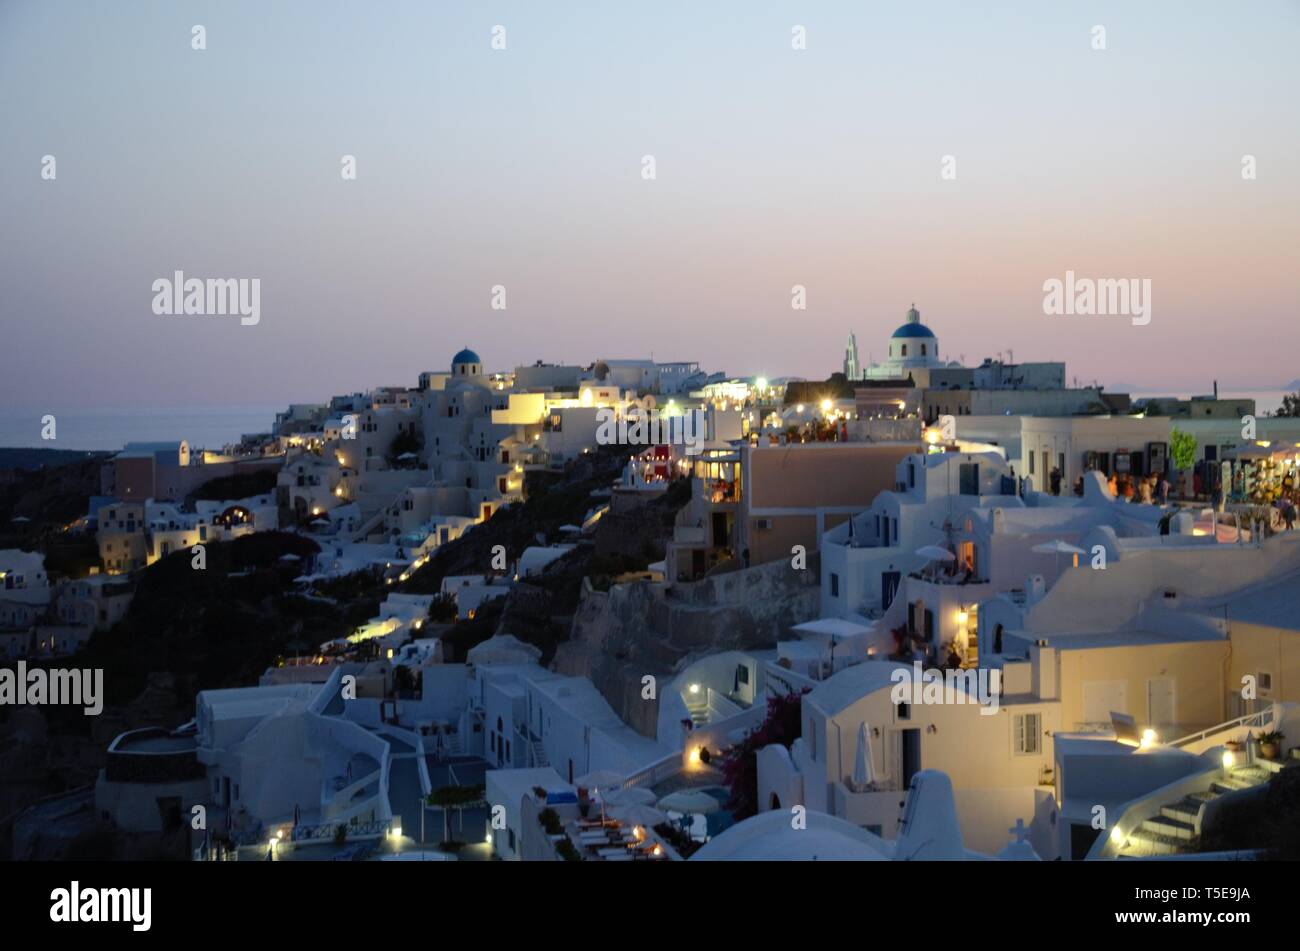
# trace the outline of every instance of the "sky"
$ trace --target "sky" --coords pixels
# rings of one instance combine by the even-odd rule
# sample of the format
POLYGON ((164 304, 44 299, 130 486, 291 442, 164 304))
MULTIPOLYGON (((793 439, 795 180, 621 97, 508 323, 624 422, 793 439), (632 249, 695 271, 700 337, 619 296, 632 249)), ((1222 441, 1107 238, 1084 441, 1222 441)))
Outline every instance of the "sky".
POLYGON ((468 344, 492 371, 527 363, 652 356, 736 374, 819 377, 839 369, 848 332, 856 333, 862 359, 877 358, 913 301, 949 359, 1067 360, 1067 379, 1177 390, 1278 387, 1300 376, 1300 120, 1300 2, 1001 3, 697 2, 616 3, 0 2, 0 402, 25 409, 306 403, 379 385, 411 385, 468 344), (1150 279, 1151 321, 1044 314, 1044 283, 1070 270, 1080 277, 1150 279), (155 315, 153 282, 181 270, 189 277, 259 279, 261 319, 155 315), (791 309, 793 286, 806 287, 807 309, 791 309), (342 178, 342 156, 356 156, 356 180, 342 178), (193 25, 206 28, 206 49, 192 50, 193 25), (1256 178, 1242 178, 1243 155, 1254 155, 1256 178), (792 49, 793 27, 805 27, 806 49, 792 49), (44 156, 55 156, 55 179, 42 178, 44 156), (505 50, 491 48, 496 25, 505 27, 505 50), (496 285, 505 288, 505 310, 491 307, 496 285))

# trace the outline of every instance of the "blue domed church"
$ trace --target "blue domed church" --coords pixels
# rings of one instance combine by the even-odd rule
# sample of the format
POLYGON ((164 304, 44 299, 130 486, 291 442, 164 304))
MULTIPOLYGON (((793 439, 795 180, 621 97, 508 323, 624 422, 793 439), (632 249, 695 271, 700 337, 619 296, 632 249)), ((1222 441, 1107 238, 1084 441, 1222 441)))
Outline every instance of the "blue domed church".
POLYGON ((939 346, 937 338, 933 331, 920 321, 920 312, 913 305, 907 313, 905 322, 895 330, 888 343, 886 360, 866 365, 863 375, 865 379, 896 379, 905 378, 911 370, 922 368, 934 368, 946 366, 939 356, 939 346))

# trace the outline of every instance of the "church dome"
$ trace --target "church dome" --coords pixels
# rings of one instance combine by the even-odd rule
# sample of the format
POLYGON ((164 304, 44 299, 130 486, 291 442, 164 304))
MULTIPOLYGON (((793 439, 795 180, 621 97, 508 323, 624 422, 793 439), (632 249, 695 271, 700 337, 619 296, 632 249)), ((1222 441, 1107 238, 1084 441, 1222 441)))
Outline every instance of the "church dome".
POLYGON ((453 367, 459 364, 481 364, 482 362, 478 354, 470 349, 466 348, 455 354, 452 360, 453 367))
POLYGON ((893 334, 891 339, 908 338, 935 338, 934 334, 930 329, 920 322, 920 315, 914 305, 907 311, 907 322, 898 328, 893 334))

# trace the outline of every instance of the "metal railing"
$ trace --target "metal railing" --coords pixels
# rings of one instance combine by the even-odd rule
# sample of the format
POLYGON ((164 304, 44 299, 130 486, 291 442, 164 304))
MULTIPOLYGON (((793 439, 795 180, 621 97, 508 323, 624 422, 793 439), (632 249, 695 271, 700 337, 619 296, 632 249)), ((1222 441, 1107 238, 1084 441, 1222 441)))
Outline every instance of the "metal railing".
POLYGON ((1215 725, 1199 732, 1182 737, 1169 743, 1173 747, 1181 747, 1197 742, 1217 733, 1222 732, 1238 727, 1251 727, 1262 728, 1272 725, 1274 718, 1274 710, 1271 706, 1266 709, 1215 725))

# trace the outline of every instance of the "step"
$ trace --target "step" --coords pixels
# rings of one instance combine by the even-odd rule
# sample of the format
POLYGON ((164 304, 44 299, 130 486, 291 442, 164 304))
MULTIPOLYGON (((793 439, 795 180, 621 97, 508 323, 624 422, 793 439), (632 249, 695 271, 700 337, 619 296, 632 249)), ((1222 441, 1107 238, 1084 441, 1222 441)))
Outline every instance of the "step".
POLYGON ((1141 827, 1142 831, 1154 833, 1160 836, 1178 840, 1189 841, 1195 837, 1195 830, 1192 823, 1179 819, 1166 816, 1162 814, 1145 820, 1141 827))
POLYGON ((1231 778, 1254 784, 1266 782, 1272 774, 1273 770, 1265 766, 1246 766, 1232 769, 1231 778))
POLYGON ((1188 844, 1183 840, 1165 836, 1160 834, 1140 829, 1134 831, 1128 838, 1128 842, 1121 851, 1127 855, 1177 854, 1182 851, 1188 844))
POLYGON ((1221 794, 1225 794, 1250 788, 1252 784, 1229 778, 1214 781, 1211 785, 1211 789, 1221 794))
POLYGON ((1203 800, 1197 800, 1187 797, 1180 801, 1162 806, 1159 815, 1194 825, 1201 808, 1203 800))

